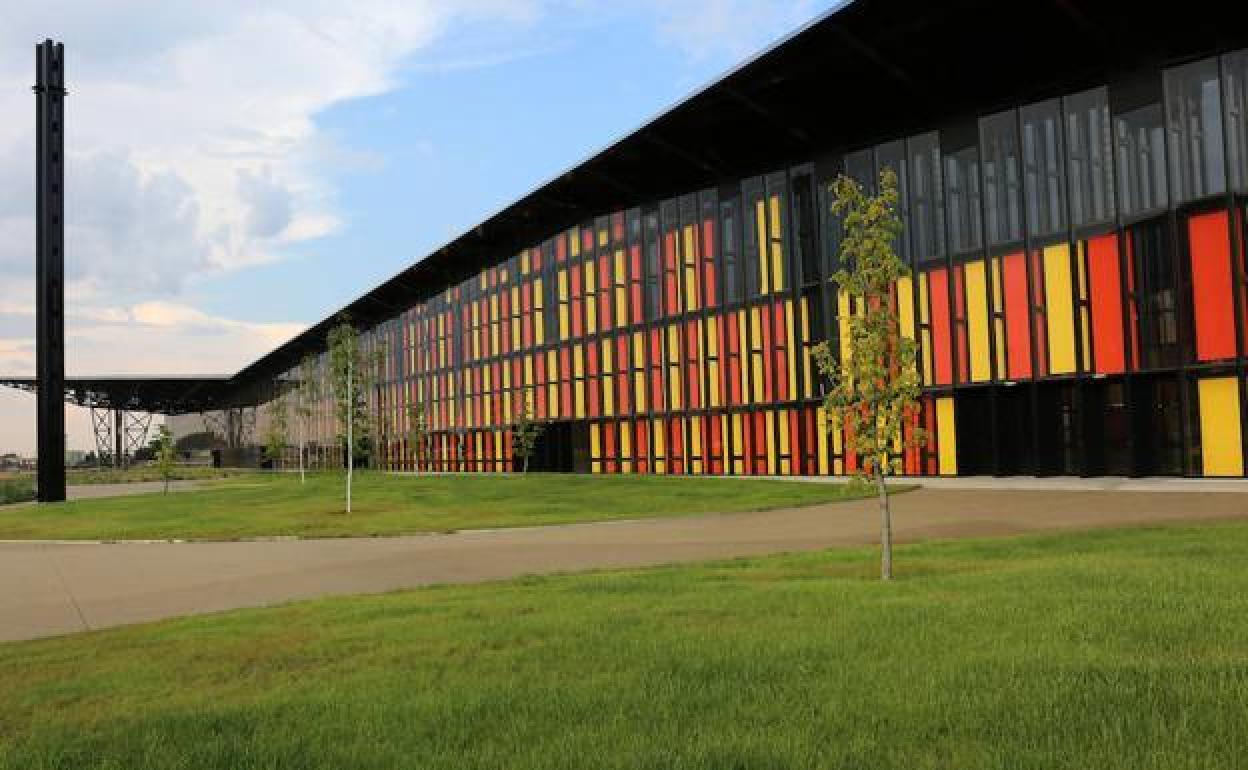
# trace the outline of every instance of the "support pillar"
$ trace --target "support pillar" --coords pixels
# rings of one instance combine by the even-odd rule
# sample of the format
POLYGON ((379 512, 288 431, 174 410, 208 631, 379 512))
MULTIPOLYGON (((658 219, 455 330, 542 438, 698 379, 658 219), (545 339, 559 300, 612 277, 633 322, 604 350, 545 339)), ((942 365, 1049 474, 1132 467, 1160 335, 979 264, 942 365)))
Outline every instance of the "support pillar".
POLYGON ((64 128, 63 45, 47 40, 36 46, 37 79, 34 88, 37 100, 36 181, 36 334, 38 498, 41 503, 65 500, 65 438, 63 304, 64 261, 63 248, 63 148, 64 128))
POLYGON ((119 469, 123 467, 125 446, 124 437, 124 412, 121 410, 113 410, 113 417, 114 423, 113 434, 114 443, 113 460, 114 468, 119 469))

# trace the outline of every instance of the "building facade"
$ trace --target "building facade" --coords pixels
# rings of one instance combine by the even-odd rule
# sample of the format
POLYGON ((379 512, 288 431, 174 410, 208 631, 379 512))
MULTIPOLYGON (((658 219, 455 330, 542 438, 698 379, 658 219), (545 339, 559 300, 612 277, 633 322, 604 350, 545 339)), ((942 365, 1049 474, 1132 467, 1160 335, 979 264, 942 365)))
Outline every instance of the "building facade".
MULTIPOLYGON (((810 352, 823 339, 839 350, 851 302, 828 278, 838 267, 838 225, 830 211, 830 181, 842 172, 871 187, 884 167, 898 172, 905 234, 897 246, 914 273, 895 288, 903 333, 919 343, 927 447, 906 452, 904 470, 914 475, 999 474, 1243 476, 1246 318, 1245 225, 1248 208, 1248 52, 1239 50, 1144 74, 1126 87, 1097 86, 984 114, 952 130, 936 127, 822 157, 798 158, 785 167, 593 217, 509 255, 367 329, 368 346, 383 351, 383 364, 369 398, 375 418, 375 462, 388 469, 500 471, 514 467, 508 427, 525 402, 548 427, 538 467, 599 473, 822 475, 850 472, 856 464, 820 409, 822 385, 810 352), (416 411, 429 429, 421 443, 408 439, 416 411)), ((332 446, 335 431, 327 404, 315 431, 318 445, 332 446)))

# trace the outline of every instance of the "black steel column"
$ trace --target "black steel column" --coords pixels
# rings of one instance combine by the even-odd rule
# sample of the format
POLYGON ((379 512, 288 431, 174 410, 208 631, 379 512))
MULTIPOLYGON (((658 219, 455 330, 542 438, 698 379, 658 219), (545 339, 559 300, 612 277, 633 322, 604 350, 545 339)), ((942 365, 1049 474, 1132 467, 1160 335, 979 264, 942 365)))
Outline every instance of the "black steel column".
POLYGON ((36 346, 38 434, 38 500, 44 503, 65 500, 65 451, 63 309, 63 164, 64 112, 63 45, 47 40, 36 46, 37 82, 34 88, 37 97, 36 294, 36 346))

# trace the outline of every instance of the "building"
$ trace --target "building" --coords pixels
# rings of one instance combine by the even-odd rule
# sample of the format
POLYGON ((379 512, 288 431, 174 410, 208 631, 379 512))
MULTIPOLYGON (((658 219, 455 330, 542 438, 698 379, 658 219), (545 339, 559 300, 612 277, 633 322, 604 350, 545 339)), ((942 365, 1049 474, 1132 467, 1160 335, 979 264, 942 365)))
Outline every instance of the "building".
MULTIPOLYGON (((899 246, 914 272, 896 288, 904 332, 919 342, 928 446, 903 457, 909 474, 1244 476, 1248 290, 1244 266, 1248 177, 1248 27, 1232 22, 1229 5, 1202 0, 1162 8, 1121 0, 965 1, 857 0, 815 22, 504 210, 340 311, 367 330, 367 345, 384 352, 384 367, 368 398, 377 423, 372 460, 384 468, 499 471, 513 467, 507 426, 524 400, 549 424, 536 466, 553 470, 679 474, 840 474, 855 466, 838 435, 826 432, 810 348, 824 338, 836 346, 850 304, 827 279, 837 265, 837 224, 829 212, 829 182, 843 172, 869 185, 886 165, 900 174, 906 235, 899 246), (431 434, 419 448, 404 436, 414 407, 423 410, 431 434)), ((322 354, 337 313, 228 379, 240 407, 264 400, 275 383, 297 381, 302 357, 322 354)), ((314 440, 320 462, 339 462, 329 403, 320 404, 314 440)))

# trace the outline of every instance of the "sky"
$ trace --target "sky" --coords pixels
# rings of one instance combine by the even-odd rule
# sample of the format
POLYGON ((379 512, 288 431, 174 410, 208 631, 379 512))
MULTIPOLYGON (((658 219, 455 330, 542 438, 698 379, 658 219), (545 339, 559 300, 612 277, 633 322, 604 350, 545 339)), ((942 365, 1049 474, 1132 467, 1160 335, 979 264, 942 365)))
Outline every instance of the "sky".
MULTIPOLYGON (((48 36, 66 43, 66 174, 66 366, 68 374, 231 374, 525 193, 619 137, 769 44, 831 8, 835 0, 301 0, 7 0, 0 9, 0 204, 0 374, 34 373, 34 147, 33 46, 48 36)), ((0 452, 34 453, 34 396, 0 388, 0 452)), ((93 447, 87 412, 71 407, 67 412, 69 448, 93 447)))

